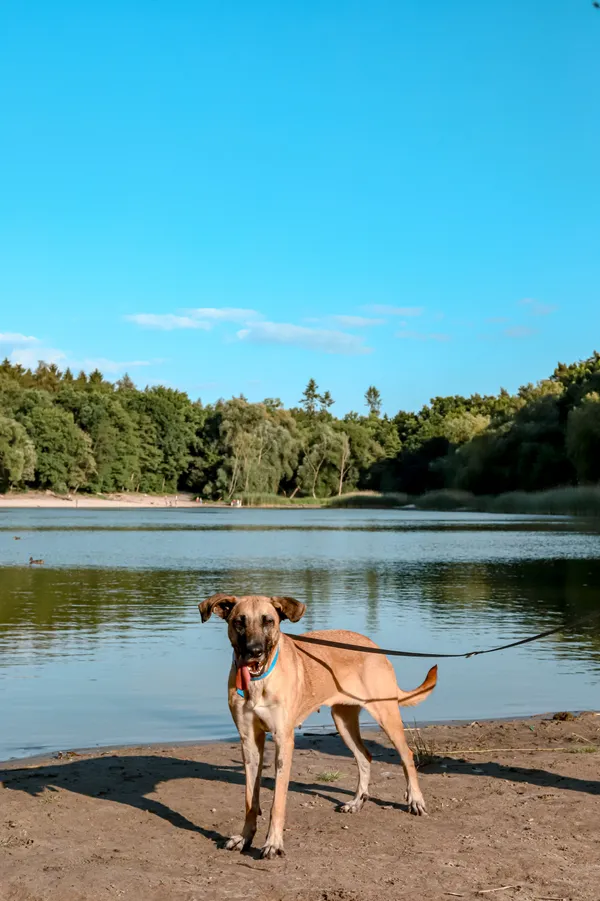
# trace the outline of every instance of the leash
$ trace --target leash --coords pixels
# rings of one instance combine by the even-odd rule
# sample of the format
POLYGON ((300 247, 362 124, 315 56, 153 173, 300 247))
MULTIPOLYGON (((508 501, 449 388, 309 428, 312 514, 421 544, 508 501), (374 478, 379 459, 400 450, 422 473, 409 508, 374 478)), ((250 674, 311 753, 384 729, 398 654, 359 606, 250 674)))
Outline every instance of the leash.
POLYGON ((557 633, 563 632, 567 628, 572 628, 590 620, 600 617, 600 609, 570 622, 570 626, 562 626, 545 631, 532 636, 503 645, 491 648, 463 653, 446 653, 414 652, 368 647, 325 639, 315 638, 308 635, 287 635, 295 641, 321 645, 366 653, 380 654, 387 656, 422 658, 463 658, 467 659, 472 657, 496 652, 533 642, 557 633))

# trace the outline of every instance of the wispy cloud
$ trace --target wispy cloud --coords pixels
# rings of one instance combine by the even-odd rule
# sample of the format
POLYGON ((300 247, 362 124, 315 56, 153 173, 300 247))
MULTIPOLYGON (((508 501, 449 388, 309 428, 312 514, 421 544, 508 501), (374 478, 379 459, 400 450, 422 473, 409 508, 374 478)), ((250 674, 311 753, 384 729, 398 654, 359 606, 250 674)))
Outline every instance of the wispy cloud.
POLYGON ((486 320, 487 323, 494 324, 503 324, 509 322, 509 318, 504 316, 495 316, 493 317, 488 317, 486 320))
POLYGON ((363 328, 380 325, 384 324, 385 320, 380 318, 371 318, 354 315, 331 315, 329 318, 341 326, 347 328, 363 328))
POLYGON ((125 316, 125 319, 145 328, 156 329, 165 331, 169 331, 177 329, 197 329, 208 330, 212 327, 210 323, 196 319, 190 316, 186 316, 171 314, 152 314, 140 313, 125 316))
POLYGON ((245 324, 261 318, 261 314, 252 309, 234 308, 194 308, 166 314, 138 313, 125 316, 126 320, 145 328, 167 331, 183 329, 210 330, 218 323, 230 323, 245 324))
POLYGON ((402 339, 426 341, 432 341, 445 342, 450 340, 450 335, 443 333, 428 333, 404 329, 403 330, 396 332, 396 337, 402 339))
POLYGON ((236 308, 196 308, 182 311, 197 320, 208 322, 221 322, 244 323, 262 318, 260 313, 252 309, 236 308))
POLYGON ((274 344, 297 347, 332 354, 359 355, 371 352, 371 348, 364 345, 362 337, 336 330, 313 328, 286 323, 278 323, 263 321, 258 321, 238 331, 237 336, 239 340, 251 343, 264 344, 274 344))
POLYGON ((515 338, 520 339, 530 337, 536 334, 537 330, 526 326, 512 326, 503 330, 503 335, 508 338, 515 338))
POLYGON ((557 307, 556 305, 549 305, 541 303, 533 299, 525 298, 519 302, 519 305, 528 307, 530 314, 538 316, 546 316, 556 311, 557 307))
POLYGON ((150 366, 162 362, 161 360, 143 360, 125 361, 121 362, 103 358, 87 358, 80 361, 67 361, 72 369, 81 370, 88 372, 98 369, 104 374, 112 375, 122 373, 134 368, 150 366))
POLYGON ((369 304, 362 307, 366 310, 377 315, 381 315, 400 316, 409 318, 421 316, 424 311, 424 307, 399 307, 382 304, 369 304))
POLYGON ((63 364, 67 356, 65 352, 59 349, 45 346, 36 342, 33 346, 26 346, 16 347, 10 352, 9 357, 10 362, 14 364, 19 364, 26 368, 35 369, 40 361, 50 364, 54 363, 59 364, 63 364))
POLYGON ((134 360, 121 362, 105 358, 78 358, 69 352, 47 345, 37 337, 8 332, 0 334, 0 345, 6 348, 5 352, 11 363, 20 365, 26 368, 35 369, 41 361, 47 364, 57 364, 63 369, 68 367, 78 371, 83 369, 88 372, 98 369, 104 373, 110 375, 126 372, 130 369, 158 364, 165 361, 161 360, 134 360))
POLYGON ((37 344, 41 340, 36 337, 24 335, 20 333, 14 333, 10 332, 2 333, 0 331, 0 344, 21 345, 37 344))

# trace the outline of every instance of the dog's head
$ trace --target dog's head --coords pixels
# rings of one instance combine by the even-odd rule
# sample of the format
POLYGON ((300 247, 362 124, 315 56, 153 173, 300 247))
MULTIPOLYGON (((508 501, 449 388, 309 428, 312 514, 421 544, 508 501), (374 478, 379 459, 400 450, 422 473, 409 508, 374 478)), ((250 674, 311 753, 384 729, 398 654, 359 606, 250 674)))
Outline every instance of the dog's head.
POLYGON ((302 617, 306 609, 304 604, 290 597, 245 596, 239 597, 223 594, 216 594, 198 604, 203 623, 214 613, 227 621, 229 638, 239 663, 246 665, 253 677, 260 676, 264 671, 269 658, 279 639, 281 621, 287 619, 295 623, 302 617))

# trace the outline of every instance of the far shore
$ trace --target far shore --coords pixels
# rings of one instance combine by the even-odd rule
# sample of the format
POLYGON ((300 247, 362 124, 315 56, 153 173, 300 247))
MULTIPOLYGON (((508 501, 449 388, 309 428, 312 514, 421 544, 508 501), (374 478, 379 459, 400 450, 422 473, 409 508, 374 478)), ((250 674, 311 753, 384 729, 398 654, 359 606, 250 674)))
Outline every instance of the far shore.
POLYGON ((127 492, 96 494, 72 492, 65 495, 50 491, 11 491, 0 495, 0 509, 127 509, 224 508, 239 507, 261 509, 277 509, 386 510, 461 513, 514 514, 532 516, 581 516, 597 519, 600 515, 600 484, 560 487, 529 493, 516 491, 494 496, 475 495, 450 489, 443 489, 419 495, 370 491, 357 491, 326 498, 294 497, 272 494, 241 494, 231 499, 207 500, 189 492, 173 494, 150 494, 127 492))
MULTIPOLYGON (((77 494, 61 495, 49 492, 13 492, 0 495, 0 509, 74 509, 78 508, 93 509, 171 508, 197 508, 202 505, 191 494, 165 495, 156 495, 120 493, 103 495, 77 494)), ((207 506, 231 506, 227 503, 203 503, 207 506)))
MULTIPOLYGON (((113 494, 100 496, 84 494, 74 494, 63 496, 47 492, 0 494, 0 510, 17 509, 104 509, 119 510, 167 508, 174 509, 225 508, 229 509, 236 506, 230 502, 222 501, 196 501, 193 495, 184 494, 160 496, 139 494, 113 494)), ((297 504, 251 504, 252 509, 315 509, 328 508, 328 504, 297 504)), ((251 505, 243 504, 247 509, 251 505)))

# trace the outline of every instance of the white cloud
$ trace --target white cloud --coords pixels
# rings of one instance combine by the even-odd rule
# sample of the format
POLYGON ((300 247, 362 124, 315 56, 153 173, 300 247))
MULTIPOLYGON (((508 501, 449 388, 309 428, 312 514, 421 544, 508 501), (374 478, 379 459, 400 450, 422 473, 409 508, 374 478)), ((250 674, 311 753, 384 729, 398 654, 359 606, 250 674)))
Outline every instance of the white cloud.
POLYGON ((254 310, 241 308, 196 308, 183 311, 195 319, 210 322, 223 322, 244 323, 261 318, 261 314, 254 310))
POLYGON ((167 331, 183 329, 211 330, 215 324, 222 322, 245 324, 261 318, 261 314, 254 310, 239 308, 196 308, 183 310, 175 314, 164 314, 142 313, 126 315, 125 319, 142 327, 167 331))
POLYGON ((8 333, 0 333, 0 344, 23 345, 27 345, 39 343, 39 338, 32 336, 28 336, 18 333, 6 332, 8 333))
POLYGON ((370 353, 372 349, 365 346, 361 337, 335 330, 305 327, 287 323, 277 323, 261 321, 250 324, 247 328, 237 331, 238 340, 261 344, 275 344, 298 347, 333 354, 358 355, 370 353))
POLYGON ((450 335, 443 333, 425 333, 412 330, 401 330, 396 333, 396 337, 402 339, 428 341, 432 341, 445 342, 450 340, 450 335))
POLYGON ((20 365, 29 369, 35 369, 41 360, 47 364, 58 364, 63 371, 68 367, 73 370, 90 372, 97 368, 106 375, 121 374, 131 369, 163 363, 163 359, 143 360, 117 361, 106 358, 78 358, 69 352, 46 345, 36 337, 23 335, 19 333, 0 333, 0 345, 6 345, 6 353, 11 363, 20 365))
POLYGON ((385 320, 378 318, 370 318, 353 315, 333 315, 328 317, 343 327, 350 328, 362 328, 372 326, 376 326, 384 324, 385 320))
POLYGON ((510 338, 523 338, 530 337, 536 334, 536 330, 525 326, 515 326, 507 328, 503 331, 503 336, 510 338))
POLYGON ((103 374, 114 374, 123 373, 133 368, 149 366, 162 361, 156 360, 152 360, 148 361, 142 360, 119 362, 104 358, 87 358, 81 361, 73 361, 69 363, 70 367, 77 370, 83 370, 89 373, 96 369, 100 370, 103 374))
POLYGON ((36 344, 34 347, 15 347, 9 355, 10 362, 14 364, 19 364, 26 368, 35 369, 41 360, 48 364, 54 363, 58 364, 63 363, 66 358, 66 354, 61 350, 36 344))
POLYGON ((399 307, 382 304, 369 304, 362 308, 376 314, 383 315, 388 315, 408 317, 417 317, 422 315, 424 311, 424 307, 399 307))
POLYGON ((519 302, 519 305, 524 306, 528 306, 529 310, 532 315, 541 316, 549 315, 557 309, 557 305, 547 305, 530 298, 525 298, 519 302))
POLYGON ((185 316, 170 314, 151 314, 141 313, 137 314, 126 315, 125 319, 143 327, 169 331, 177 329, 196 329, 209 330, 211 327, 210 323, 193 318, 189 316, 185 316))

